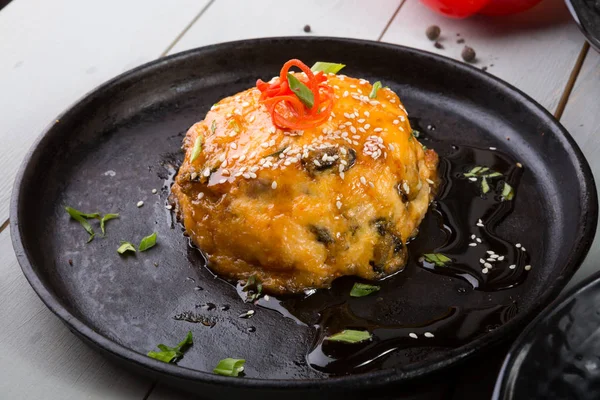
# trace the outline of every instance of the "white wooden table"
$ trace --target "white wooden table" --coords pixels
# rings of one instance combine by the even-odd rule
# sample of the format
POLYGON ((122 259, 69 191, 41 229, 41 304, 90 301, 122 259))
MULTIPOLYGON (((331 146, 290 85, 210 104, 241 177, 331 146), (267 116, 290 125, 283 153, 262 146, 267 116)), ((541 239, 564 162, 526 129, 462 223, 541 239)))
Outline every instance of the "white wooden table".
MULTIPOLYGON (((546 0, 531 11, 514 17, 496 19, 479 17, 459 21, 446 19, 433 13, 415 0, 308 0, 301 2, 286 0, 115 0, 93 1, 71 0, 15 0, 0 11, 0 215, 0 371, 0 399, 182 399, 188 397, 152 381, 134 376, 107 361, 81 342, 42 304, 23 277, 12 249, 8 225, 8 207, 14 177, 25 153, 41 130, 59 113, 78 98, 104 81, 139 64, 194 47, 232 40, 267 36, 306 35, 338 36, 377 40, 420 48, 458 59, 463 45, 456 43, 458 32, 477 53, 477 65, 523 90, 554 114, 571 133, 589 160, 597 180, 600 176, 600 157, 593 157, 600 149, 600 55, 589 47, 573 22, 561 0, 546 0), (443 49, 436 49, 423 33, 431 23, 441 26, 443 49), (310 24, 313 33, 304 33, 303 26, 310 24)), ((596 242, 584 264, 571 283, 578 281, 599 268, 600 248, 596 242)))

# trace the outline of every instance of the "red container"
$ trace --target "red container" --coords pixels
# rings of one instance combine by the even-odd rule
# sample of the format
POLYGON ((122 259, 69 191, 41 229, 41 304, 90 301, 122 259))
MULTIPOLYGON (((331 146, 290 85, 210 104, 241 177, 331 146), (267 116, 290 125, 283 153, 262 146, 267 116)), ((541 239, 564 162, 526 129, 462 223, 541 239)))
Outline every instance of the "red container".
POLYGON ((496 16, 514 14, 524 11, 538 4, 542 0, 420 0, 428 7, 446 16, 456 18, 465 18, 475 14, 480 14, 496 16))

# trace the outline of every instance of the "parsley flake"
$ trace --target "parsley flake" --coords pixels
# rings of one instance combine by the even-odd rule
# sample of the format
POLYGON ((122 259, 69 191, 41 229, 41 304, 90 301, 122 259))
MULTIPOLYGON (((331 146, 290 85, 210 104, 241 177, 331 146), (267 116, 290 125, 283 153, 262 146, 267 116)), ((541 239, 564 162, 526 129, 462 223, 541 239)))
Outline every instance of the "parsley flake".
POLYGON ((380 286, 366 284, 357 282, 353 286, 350 292, 350 296, 353 297, 362 297, 367 296, 380 290, 380 286))
POLYGON ((193 344, 192 332, 190 331, 186 334, 186 338, 175 347, 170 347, 163 344, 156 345, 161 351, 159 352, 151 351, 147 354, 149 358, 153 358, 166 363, 176 362, 183 356, 184 350, 188 347, 193 344))

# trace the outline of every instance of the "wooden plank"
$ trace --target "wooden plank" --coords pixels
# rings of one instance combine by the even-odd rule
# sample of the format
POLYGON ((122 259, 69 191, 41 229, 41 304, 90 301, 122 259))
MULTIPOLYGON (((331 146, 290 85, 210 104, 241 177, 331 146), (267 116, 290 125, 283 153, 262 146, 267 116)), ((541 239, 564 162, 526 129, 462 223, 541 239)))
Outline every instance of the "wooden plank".
POLYGON ((460 60, 463 47, 467 45, 475 49, 477 56, 475 66, 480 68, 487 67, 487 72, 495 75, 517 87, 532 97, 549 110, 554 112, 584 41, 563 2, 557 1, 545 1, 527 12, 513 16, 495 17, 476 16, 468 19, 460 20, 446 18, 433 12, 417 1, 406 1, 383 37, 382 41, 418 48, 460 60), (438 25, 442 32, 439 42, 444 48, 439 50, 425 35, 425 29, 431 25, 438 25), (464 38, 465 44, 456 42, 464 38))
POLYGON ((0 234, 0 292, 2 296, 0 303, 0 317, 3 327, 0 331, 0 342, 3 346, 0 356, 0 364, 2 371, 0 375, 0 397, 8 399, 61 399, 65 400, 94 399, 141 399, 151 386, 151 382, 133 375, 109 362, 73 335, 45 306, 33 291, 20 270, 13 251, 8 229, 0 234))
POLYGON ((2 145, 2 155, 0 162, 0 224, 8 218, 8 201, 15 174, 24 155, 38 134, 63 110, 81 96, 103 82, 124 71, 156 58, 160 55, 207 4, 209 0, 178 0, 175 5, 166 0, 148 0, 144 2, 109 0, 98 2, 91 2, 76 0, 20 0, 12 3, 0 12, 0 137, 2 145))
POLYGON ((217 0, 172 49, 172 53, 210 44, 250 38, 298 35, 333 36, 377 40, 403 0, 374 0, 367 2, 360 0, 339 0, 333 1, 311 0, 295 2, 276 0, 257 0, 249 1, 227 0, 217 0), (308 24, 311 28, 311 33, 305 33, 303 27, 308 24))
MULTIPOLYGON (((600 108, 599 104, 600 92, 600 54, 592 49, 590 49, 572 91, 561 119, 561 122, 579 144, 590 165, 596 181, 597 186, 600 182, 600 144, 600 108)), ((593 273, 600 270, 600 232, 597 231, 595 240, 584 263, 569 283, 569 288, 593 273)))

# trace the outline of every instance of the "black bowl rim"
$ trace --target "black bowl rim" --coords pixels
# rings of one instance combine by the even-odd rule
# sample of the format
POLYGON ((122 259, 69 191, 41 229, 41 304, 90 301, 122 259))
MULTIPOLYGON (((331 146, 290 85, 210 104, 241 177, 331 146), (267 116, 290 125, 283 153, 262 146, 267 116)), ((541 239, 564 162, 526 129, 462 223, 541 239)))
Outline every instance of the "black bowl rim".
MULTIPOLYGON (((573 19, 576 23, 579 29, 586 38, 587 40, 596 50, 600 52, 600 37, 590 30, 590 28, 582 22, 579 16, 579 12, 588 12, 586 11, 580 11, 581 8, 578 3, 577 5, 571 0, 564 0, 567 6, 573 19)), ((600 15, 598 19, 600 22, 600 15)))
POLYGON ((359 46, 374 46, 386 51, 402 51, 414 56, 427 57, 460 71, 476 75, 478 79, 524 104, 546 124, 554 127, 556 137, 570 154, 569 158, 581 176, 582 217, 578 224, 579 244, 570 255, 562 275, 545 290, 527 314, 521 314, 490 334, 479 338, 468 344, 449 351, 444 357, 413 364, 408 370, 399 367, 353 375, 306 380, 246 378, 234 379, 158 361, 130 349, 98 333, 62 306, 61 302, 39 278, 28 259, 19 228, 19 204, 22 193, 23 177, 37 149, 48 140, 54 123, 50 123, 33 144, 24 158, 14 182, 10 208, 11 235, 17 259, 27 280, 43 302, 55 314, 73 331, 100 349, 124 361, 154 372, 185 380, 197 381, 209 384, 251 389, 292 389, 317 390, 325 388, 336 390, 363 389, 380 387, 391 382, 408 382, 456 364, 471 356, 483 348, 495 345, 510 337, 518 329, 526 325, 528 316, 538 312, 556 297, 584 259, 593 241, 598 217, 598 202, 594 178, 588 163, 575 141, 561 124, 546 110, 533 99, 515 87, 473 66, 436 54, 404 46, 367 40, 330 37, 311 37, 291 36, 261 38, 220 43, 188 50, 146 63, 123 73, 102 84, 86 94, 59 115, 56 120, 82 106, 96 93, 150 70, 200 54, 233 49, 239 46, 264 46, 274 41, 301 42, 327 41, 339 44, 359 46))
POLYGON ((584 279, 568 290, 565 294, 560 296, 545 308, 543 312, 538 315, 515 340, 504 360, 496 381, 492 400, 500 400, 509 399, 512 397, 507 397, 508 381, 511 377, 515 366, 516 358, 526 344, 530 343, 540 336, 535 332, 544 320, 551 318, 557 314, 562 312, 565 305, 583 293, 600 284, 600 270, 584 279))

